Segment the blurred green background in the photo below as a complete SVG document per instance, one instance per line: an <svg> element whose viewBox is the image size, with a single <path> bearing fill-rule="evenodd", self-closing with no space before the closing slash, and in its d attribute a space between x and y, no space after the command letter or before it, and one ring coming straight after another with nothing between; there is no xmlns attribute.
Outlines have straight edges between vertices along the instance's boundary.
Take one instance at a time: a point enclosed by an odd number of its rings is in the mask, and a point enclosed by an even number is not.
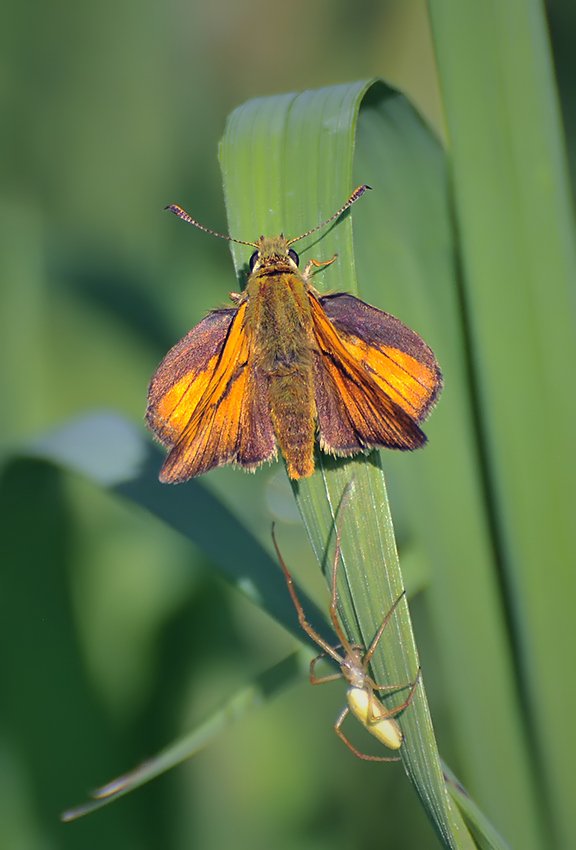
<svg viewBox="0 0 576 850"><path fill-rule="evenodd" d="M271 619L227 588L200 552L152 517L83 481L33 461L10 459L40 433L95 408L113 409L142 424L148 380L166 350L236 285L231 259L224 243L192 233L161 210L166 203L179 202L208 226L227 231L216 149L229 110L251 97L382 75L405 91L442 136L442 119L425 3L295 2L288 7L253 0L175 3L126 2L79 4L65 0L57 4L12 3L5 8L1 35L3 117L0 210L0 438L7 463L1 483L0 594L0 846L16 850L43 848L219 848L230 843L239 848L433 847L434 837L401 770L356 762L330 730L345 695L341 687L311 690L304 682L236 726L194 760L104 811L69 826L57 822L61 810L84 799L88 790L122 773L199 722L230 693L293 648L293 640ZM321 603L322 588L283 473L274 466L248 478L228 469L215 472L205 481L268 547L270 523L275 517L286 558ZM550 7L550 20L572 164L576 123L573 5L566 0ZM442 693L434 691L434 645L423 596L411 604L442 754L457 768ZM382 835L382 807L393 813Z"/></svg>

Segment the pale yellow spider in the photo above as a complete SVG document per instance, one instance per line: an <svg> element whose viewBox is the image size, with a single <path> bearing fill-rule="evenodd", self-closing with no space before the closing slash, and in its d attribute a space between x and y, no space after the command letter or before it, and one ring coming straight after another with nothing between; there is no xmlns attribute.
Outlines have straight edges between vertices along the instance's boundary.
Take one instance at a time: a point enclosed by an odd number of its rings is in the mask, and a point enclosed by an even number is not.
<svg viewBox="0 0 576 850"><path fill-rule="evenodd" d="M329 614L335 632L340 642L337 648L333 647L319 635L309 623L295 589L292 577L278 547L273 526L272 535L274 544L301 627L306 634L324 651L310 662L310 684L320 684L343 678L348 682L347 704L338 717L334 726L335 732L357 758L372 761L398 761L400 757L390 757L369 755L361 752L351 743L342 730L342 724L350 711L369 733L391 750L399 750L403 741L403 734L395 718L410 705L420 678L420 669L414 681L405 685L377 685L368 672L368 666L386 627L405 593L401 594L387 614L367 650L361 645L351 643L345 633L337 612L338 599L337 588L337 571L340 558L340 541L337 535L332 572L331 595ZM405 701L391 708L385 708L375 691L398 691L407 687L411 688ZM340 666L340 672L318 677L315 672L316 663L327 655ZM338 647L342 649L342 653L337 652Z"/></svg>

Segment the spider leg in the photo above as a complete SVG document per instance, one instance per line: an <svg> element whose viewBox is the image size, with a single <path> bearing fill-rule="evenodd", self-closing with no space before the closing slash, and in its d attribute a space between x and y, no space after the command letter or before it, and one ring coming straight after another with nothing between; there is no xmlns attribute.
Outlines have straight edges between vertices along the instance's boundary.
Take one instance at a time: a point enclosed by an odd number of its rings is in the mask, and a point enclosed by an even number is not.
<svg viewBox="0 0 576 850"><path fill-rule="evenodd" d="M395 706L391 710L386 710L384 715L382 715L382 719L389 717L393 717L404 711L411 703L414 697L418 683L420 682L421 676L421 668L419 668L416 677L414 681L401 686L393 685L379 685L371 682L371 686L376 690L383 691L388 691L401 690L410 687L410 690L405 701L399 705Z"/></svg>
<svg viewBox="0 0 576 850"><path fill-rule="evenodd" d="M354 755L362 760L378 762L389 762L400 761L400 757L389 757L368 755L358 750L348 739L341 728L344 721L349 712L349 708L345 707L338 717L334 726L334 730L338 736Z"/></svg>
<svg viewBox="0 0 576 850"><path fill-rule="evenodd" d="M327 657L327 655L324 651L310 661L310 670L309 677L310 683L314 685L321 684L336 680L342 678L342 674L340 672L331 674L327 674L323 676L317 676L315 672L316 663Z"/></svg>
<svg viewBox="0 0 576 850"><path fill-rule="evenodd" d="M399 596L387 613L363 659L364 668L366 668L372 657L376 649L384 631L401 600L407 595L405 589Z"/></svg>

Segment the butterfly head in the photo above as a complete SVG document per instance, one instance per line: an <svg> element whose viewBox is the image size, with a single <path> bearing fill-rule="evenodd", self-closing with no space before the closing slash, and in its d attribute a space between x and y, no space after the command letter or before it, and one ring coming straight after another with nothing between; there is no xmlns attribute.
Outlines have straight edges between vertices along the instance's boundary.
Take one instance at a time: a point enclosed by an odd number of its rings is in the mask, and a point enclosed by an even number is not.
<svg viewBox="0 0 576 850"><path fill-rule="evenodd" d="M275 237L267 237L261 236L255 244L256 249L251 256L249 263L250 274L265 274L296 271L299 264L299 256L290 246L291 242L282 235Z"/></svg>
<svg viewBox="0 0 576 850"><path fill-rule="evenodd" d="M238 239L218 232L206 227L190 216L183 208L176 204L167 205L166 209L202 231L234 243L253 247L255 250L249 261L250 274L260 273L265 274L284 272L295 272L299 264L298 254L290 247L296 242L318 231L337 219L371 187L364 184L354 190L346 202L329 218L298 236L288 239L282 234L272 238L262 236L255 242Z"/></svg>

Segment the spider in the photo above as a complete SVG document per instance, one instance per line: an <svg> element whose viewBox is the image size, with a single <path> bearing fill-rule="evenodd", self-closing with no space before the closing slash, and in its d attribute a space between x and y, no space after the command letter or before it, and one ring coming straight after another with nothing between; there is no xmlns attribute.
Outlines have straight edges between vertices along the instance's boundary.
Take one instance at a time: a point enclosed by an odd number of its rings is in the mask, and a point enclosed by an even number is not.
<svg viewBox="0 0 576 850"><path fill-rule="evenodd" d="M374 756L363 753L354 746L342 730L342 724L350 711L366 730L391 750L399 750L403 741L403 734L396 719L412 702L421 674L420 668L414 681L405 686L376 684L368 672L368 666L386 627L400 602L405 596L405 591L398 597L386 615L367 650L362 645L351 643L345 633L337 611L338 600L337 587L337 572L340 559L340 539L337 535L332 571L331 594L329 613L333 628L340 642L337 646L333 647L318 634L307 620L289 571L278 546L273 525L272 539L302 630L324 651L310 661L310 684L317 685L343 678L348 682L347 704L339 715L334 725L335 732L355 756L361 759L380 762L399 761L399 757ZM407 687L411 687L405 702L391 708L385 708L375 691L397 691ZM340 672L323 676L316 676L316 663L327 656L331 658L340 666Z"/></svg>

